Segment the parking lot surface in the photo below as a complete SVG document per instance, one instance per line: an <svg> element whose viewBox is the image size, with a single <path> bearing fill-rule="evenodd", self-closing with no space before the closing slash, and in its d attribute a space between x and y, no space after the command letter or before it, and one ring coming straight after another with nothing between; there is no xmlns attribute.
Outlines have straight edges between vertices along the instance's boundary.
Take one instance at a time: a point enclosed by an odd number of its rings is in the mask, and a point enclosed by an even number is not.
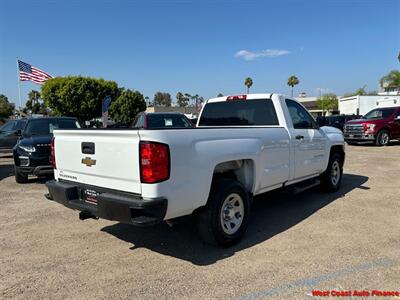
<svg viewBox="0 0 400 300"><path fill-rule="evenodd" d="M227 249L216 248L203 243L198 236L191 218L185 218L171 229L166 223L154 227L140 228L104 220L79 221L77 212L45 199L42 195L46 192L45 179L31 179L28 184L19 185L14 182L12 158L0 157L0 298L58 298L203 299L313 299L311 290L400 290L400 144L396 143L388 147L348 146L342 188L335 194L323 194L318 188L293 196L278 191L258 198L254 205L250 223L246 236L238 245Z"/></svg>

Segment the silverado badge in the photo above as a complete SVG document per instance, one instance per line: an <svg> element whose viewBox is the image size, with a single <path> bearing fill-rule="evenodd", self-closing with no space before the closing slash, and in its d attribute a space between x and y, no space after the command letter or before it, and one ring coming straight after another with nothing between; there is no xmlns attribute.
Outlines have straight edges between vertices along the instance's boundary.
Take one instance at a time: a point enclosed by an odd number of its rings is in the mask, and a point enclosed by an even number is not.
<svg viewBox="0 0 400 300"><path fill-rule="evenodd" d="M93 160L89 157L84 157L86 158L82 158L81 163L86 165L86 166L90 167L94 165L96 165L96 160Z"/></svg>

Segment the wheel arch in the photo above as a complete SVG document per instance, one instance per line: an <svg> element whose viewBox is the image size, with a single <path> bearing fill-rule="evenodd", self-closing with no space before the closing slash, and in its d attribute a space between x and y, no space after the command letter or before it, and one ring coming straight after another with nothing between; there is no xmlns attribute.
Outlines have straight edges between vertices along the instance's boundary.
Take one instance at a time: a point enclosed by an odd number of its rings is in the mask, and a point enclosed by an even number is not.
<svg viewBox="0 0 400 300"><path fill-rule="evenodd" d="M383 132L381 131L386 130L389 134L390 139L392 135L391 133L391 129L387 126L385 126L381 128L377 131L376 136L378 136L380 132Z"/></svg>
<svg viewBox="0 0 400 300"><path fill-rule="evenodd" d="M331 157L334 153L338 153L342 158L342 164L344 164L345 158L345 154L344 145L332 145L330 149L330 152L329 157Z"/></svg>
<svg viewBox="0 0 400 300"><path fill-rule="evenodd" d="M250 159L241 159L237 160L233 160L229 161L221 162L216 165L213 170L213 174L212 183L218 178L230 178L235 180L242 184L245 189L248 193L252 194L254 190L255 166L254 160Z"/></svg>

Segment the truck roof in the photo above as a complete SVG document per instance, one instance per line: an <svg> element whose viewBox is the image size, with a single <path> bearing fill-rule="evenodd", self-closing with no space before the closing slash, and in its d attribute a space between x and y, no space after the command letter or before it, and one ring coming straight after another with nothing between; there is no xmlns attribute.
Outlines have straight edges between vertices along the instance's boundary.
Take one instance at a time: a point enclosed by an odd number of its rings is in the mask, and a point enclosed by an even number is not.
<svg viewBox="0 0 400 300"><path fill-rule="evenodd" d="M269 99L272 97L273 93L255 93L253 94L244 94L230 95L219 97L209 99L206 103L210 103L227 101L229 99L227 98L240 97L246 97L246 100L265 99Z"/></svg>

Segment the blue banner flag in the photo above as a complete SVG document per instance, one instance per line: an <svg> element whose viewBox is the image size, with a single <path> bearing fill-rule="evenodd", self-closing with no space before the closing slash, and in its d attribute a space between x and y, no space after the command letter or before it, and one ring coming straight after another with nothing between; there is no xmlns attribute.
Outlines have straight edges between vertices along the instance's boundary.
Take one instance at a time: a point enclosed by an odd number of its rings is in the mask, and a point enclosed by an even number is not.
<svg viewBox="0 0 400 300"><path fill-rule="evenodd" d="M102 110L103 124L103 128L106 128L108 124L108 111L111 100L111 98L110 96L106 96L103 101L102 104Z"/></svg>

